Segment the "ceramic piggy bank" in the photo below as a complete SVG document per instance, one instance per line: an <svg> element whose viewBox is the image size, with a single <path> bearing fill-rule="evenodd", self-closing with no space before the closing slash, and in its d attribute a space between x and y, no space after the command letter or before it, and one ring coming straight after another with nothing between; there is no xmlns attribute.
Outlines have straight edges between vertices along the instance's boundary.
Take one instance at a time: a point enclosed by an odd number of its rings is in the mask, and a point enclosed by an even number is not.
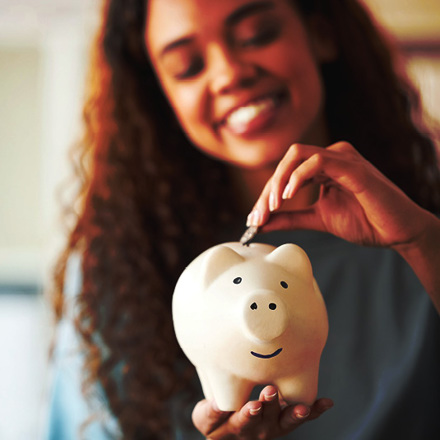
<svg viewBox="0 0 440 440"><path fill-rule="evenodd" d="M318 286L313 277L311 265L306 253L295 244L286 244L276 248L270 245L255 243L246 246L234 242L216 246L199 255L184 271L178 281L173 298L173 320L178 341L185 354L196 367L206 399L215 401L222 411L234 411L240 409L247 401L255 385L272 384L277 386L282 396L287 402L313 404L317 394L319 362L328 335L328 322L326 308Z"/></svg>

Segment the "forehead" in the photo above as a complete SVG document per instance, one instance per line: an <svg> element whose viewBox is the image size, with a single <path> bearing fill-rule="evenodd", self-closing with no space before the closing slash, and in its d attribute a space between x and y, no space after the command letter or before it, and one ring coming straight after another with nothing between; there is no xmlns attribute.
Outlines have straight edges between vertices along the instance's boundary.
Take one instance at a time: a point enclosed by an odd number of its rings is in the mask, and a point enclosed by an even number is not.
<svg viewBox="0 0 440 440"><path fill-rule="evenodd" d="M184 35L190 35L202 32L209 32L227 24L227 18L235 11L241 8L249 6L275 5L286 0L148 0L145 34L147 46L151 49L157 49L163 46L172 40L180 38Z"/></svg>

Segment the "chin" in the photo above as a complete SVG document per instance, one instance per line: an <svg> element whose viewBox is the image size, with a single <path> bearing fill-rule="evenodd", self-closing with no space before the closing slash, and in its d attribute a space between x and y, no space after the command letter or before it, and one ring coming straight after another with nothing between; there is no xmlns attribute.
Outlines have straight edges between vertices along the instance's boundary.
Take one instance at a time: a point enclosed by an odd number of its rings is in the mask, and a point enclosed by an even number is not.
<svg viewBox="0 0 440 440"><path fill-rule="evenodd" d="M258 169L272 167L276 167L285 154L292 143L288 142L264 141L263 143L249 144L236 149L240 153L236 154L234 162L245 168L254 169Z"/></svg>
<svg viewBox="0 0 440 440"><path fill-rule="evenodd" d="M266 136L253 140L248 139L222 143L216 142L215 147L207 148L197 143L200 150L214 159L219 160L225 163L241 168L258 170L263 168L276 167L279 162L284 156L288 149L297 140L291 141L297 137L289 134L285 136Z"/></svg>
<svg viewBox="0 0 440 440"><path fill-rule="evenodd" d="M256 158L248 159L238 158L232 161L230 160L225 161L235 166L245 169L250 170L258 170L271 168L275 168L281 159L281 158L277 159L265 158Z"/></svg>

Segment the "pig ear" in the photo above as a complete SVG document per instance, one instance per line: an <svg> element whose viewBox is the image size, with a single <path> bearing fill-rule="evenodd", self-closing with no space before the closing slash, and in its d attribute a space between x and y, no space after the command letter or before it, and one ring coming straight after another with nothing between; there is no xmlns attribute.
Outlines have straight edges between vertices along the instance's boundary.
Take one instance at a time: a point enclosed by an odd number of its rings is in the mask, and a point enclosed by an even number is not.
<svg viewBox="0 0 440 440"><path fill-rule="evenodd" d="M226 246L217 246L209 251L204 260L201 271L201 275L202 281L205 287L207 286L226 270L231 267L244 261L244 258L232 249Z"/></svg>
<svg viewBox="0 0 440 440"><path fill-rule="evenodd" d="M280 266L290 273L293 273L307 279L313 277L311 265L307 255L303 249L296 245L288 243L278 247L265 257L266 261L276 264Z"/></svg>

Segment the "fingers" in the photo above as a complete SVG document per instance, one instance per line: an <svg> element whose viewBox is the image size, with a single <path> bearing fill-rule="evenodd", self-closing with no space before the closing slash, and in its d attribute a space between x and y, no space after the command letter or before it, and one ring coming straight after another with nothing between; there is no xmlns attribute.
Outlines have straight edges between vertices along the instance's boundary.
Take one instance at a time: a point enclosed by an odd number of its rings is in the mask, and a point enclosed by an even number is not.
<svg viewBox="0 0 440 440"><path fill-rule="evenodd" d="M317 152L323 149L311 146L302 146L295 144L290 147L285 155L278 165L273 175L266 184L261 194L247 220L247 226L260 226L267 222L270 213L278 209L282 203L281 195L291 175L300 162L304 160L304 150L313 151Z"/></svg>
<svg viewBox="0 0 440 440"><path fill-rule="evenodd" d="M279 400L278 391L276 387L272 386L266 386L261 392L259 397L259 401L264 403L264 419L269 422L274 423L278 420L281 409L280 408L280 404Z"/></svg>
<svg viewBox="0 0 440 440"><path fill-rule="evenodd" d="M310 407L303 404L280 406L280 400L276 387L266 386L260 394L259 400L248 402L238 411L234 413L219 411L214 404L206 400L199 402L193 412L193 422L203 435L211 440L245 439L266 438L272 438L282 436L292 431L305 422L316 419L334 405L331 399L319 399Z"/></svg>
<svg viewBox="0 0 440 440"><path fill-rule="evenodd" d="M261 392L258 401L252 401L247 403L238 411L234 413L222 413L215 409L214 405L205 400L198 403L193 412L193 421L195 426L207 437L213 440L217 439L238 438L244 439L267 438L271 435L282 432L280 426L280 416L282 412L279 399L279 394L276 387L269 385L264 388ZM295 427L295 423L289 423L285 420L284 424L290 430Z"/></svg>
<svg viewBox="0 0 440 440"><path fill-rule="evenodd" d="M298 404L294 406L289 406L284 409L280 417L280 426L283 431L288 432L306 422L316 419L333 406L333 402L331 399L323 398L318 400L310 407L303 404Z"/></svg>
<svg viewBox="0 0 440 440"><path fill-rule="evenodd" d="M323 414L323 413L332 408L334 404L332 400L327 398L321 398L317 400L316 400L312 406L310 415L307 420L313 420L317 418Z"/></svg>
<svg viewBox="0 0 440 440"><path fill-rule="evenodd" d="M300 404L301 405L295 405L294 407L290 406L286 407L283 411L280 418L280 426L283 431L291 431L295 427L299 426L307 420L310 415L310 409L308 406Z"/></svg>
<svg viewBox="0 0 440 440"><path fill-rule="evenodd" d="M283 201L294 197L300 189L309 183L319 184L332 182L347 188L353 192L361 192L363 188L362 167L365 161L349 143L339 142L327 148L297 144L292 145L278 165L272 177L267 183L248 218L248 225L260 226L266 223L271 213L279 209ZM312 210L308 211L308 215L313 214Z"/></svg>
<svg viewBox="0 0 440 440"><path fill-rule="evenodd" d="M252 211L249 215L247 219L247 226L258 226L263 224L267 222L269 215L269 211L268 213L267 207L269 203L269 198L271 191L272 182L273 178L270 178L266 184L259 198Z"/></svg>
<svg viewBox="0 0 440 440"><path fill-rule="evenodd" d="M315 153L306 161L300 164L290 175L290 177L283 191L281 196L284 200L292 198L297 191L302 186L307 182L318 176L322 171L324 160L322 154Z"/></svg>
<svg viewBox="0 0 440 440"><path fill-rule="evenodd" d="M252 439L252 432L258 431L258 427L262 424L264 411L262 402L258 401L254 401L252 402L248 402L241 410L236 413L229 419L228 424L223 426L222 429L218 430L217 434L228 433L233 433L237 435L244 436L248 435Z"/></svg>
<svg viewBox="0 0 440 440"><path fill-rule="evenodd" d="M261 392L258 401L247 402L240 411L233 413L227 421L214 432L210 434L211 439L224 438L233 433L240 438L246 438L253 439L257 437L267 438L267 434L277 432L279 417L281 410L279 401L277 388L273 386L267 386Z"/></svg>
<svg viewBox="0 0 440 440"><path fill-rule="evenodd" d="M278 209L281 203L281 199L291 198L305 180L300 172L313 166L313 169L317 169L321 164L323 148L307 145L293 144L278 165L274 174L271 184L269 199L274 200L271 207L271 211ZM313 174L309 172L309 176L313 178Z"/></svg>
<svg viewBox="0 0 440 440"><path fill-rule="evenodd" d="M262 423L263 415L263 403L260 401L252 401L243 406L240 411L234 413L219 411L214 403L207 400L201 400L196 406L193 411L192 418L195 427L205 436L213 440L220 439L229 438L229 436L250 433L258 429L258 426Z"/></svg>
<svg viewBox="0 0 440 440"><path fill-rule="evenodd" d="M231 412L224 412L219 410L214 403L205 399L197 403L193 411L192 416L192 420L196 428L205 435L207 436L214 431L220 426L231 416Z"/></svg>

